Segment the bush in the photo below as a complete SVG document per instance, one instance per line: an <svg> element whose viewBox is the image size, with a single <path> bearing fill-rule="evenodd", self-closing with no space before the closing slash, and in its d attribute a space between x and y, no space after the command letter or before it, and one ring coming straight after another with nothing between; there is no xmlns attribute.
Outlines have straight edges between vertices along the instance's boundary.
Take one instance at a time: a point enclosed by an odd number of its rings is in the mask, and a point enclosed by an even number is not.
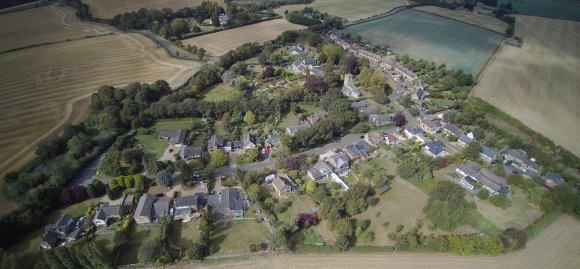
<svg viewBox="0 0 580 269"><path fill-rule="evenodd" d="M510 202L507 196L508 195L501 193L503 194L498 194L491 197L490 200L491 203L496 206L501 207L504 209L509 206L509 202Z"/></svg>
<svg viewBox="0 0 580 269"><path fill-rule="evenodd" d="M163 171L158 172L156 176L157 183L162 186L163 186L167 187L171 185L171 175L168 171L164 170L161 170Z"/></svg>
<svg viewBox="0 0 580 269"><path fill-rule="evenodd" d="M489 196L489 191L486 189L481 189L478 193L478 197L484 200L486 200Z"/></svg>
<svg viewBox="0 0 580 269"><path fill-rule="evenodd" d="M350 247L350 242L347 236L342 234L339 234L336 239L335 246L336 247L338 251L345 251L349 249Z"/></svg>
<svg viewBox="0 0 580 269"><path fill-rule="evenodd" d="M400 224L396 226L396 231L397 233L401 232L404 228L404 226Z"/></svg>

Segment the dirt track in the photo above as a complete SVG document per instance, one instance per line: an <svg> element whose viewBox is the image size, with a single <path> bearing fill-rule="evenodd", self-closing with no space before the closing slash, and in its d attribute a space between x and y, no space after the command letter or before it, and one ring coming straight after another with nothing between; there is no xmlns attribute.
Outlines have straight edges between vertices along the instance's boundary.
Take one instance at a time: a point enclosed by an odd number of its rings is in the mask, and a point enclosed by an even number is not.
<svg viewBox="0 0 580 269"><path fill-rule="evenodd" d="M455 268L496 269L500 268L511 269L560 269L577 268L580 262L580 222L568 216L562 216L534 239L528 245L524 250L512 254L494 257L482 256L472 256L466 257L447 254L424 254L418 253L390 254L357 254L351 253L327 255L284 255L253 258L249 260L225 262L217 265L205 266L200 265L176 266L169 268L177 268L234 269L238 268L275 269L290 268L294 269L309 268L323 269L328 268L378 268L399 268L403 269L424 268Z"/></svg>
<svg viewBox="0 0 580 269"><path fill-rule="evenodd" d="M503 44L492 60L486 67L480 76L478 85L474 87L473 94L483 99L521 121L530 128L535 130L580 157L580 144L577 140L580 136L580 58L580 22L516 15L516 35L522 37L524 41L522 48L518 48Z"/></svg>

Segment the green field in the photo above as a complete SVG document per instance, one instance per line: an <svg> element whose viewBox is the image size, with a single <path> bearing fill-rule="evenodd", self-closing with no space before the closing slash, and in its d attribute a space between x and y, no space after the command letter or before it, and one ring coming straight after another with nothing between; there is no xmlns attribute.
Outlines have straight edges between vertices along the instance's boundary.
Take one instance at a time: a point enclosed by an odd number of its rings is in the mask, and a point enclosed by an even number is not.
<svg viewBox="0 0 580 269"><path fill-rule="evenodd" d="M283 17L285 10L292 11L301 9L308 6L323 12L333 15L347 18L352 21L363 19L390 11L391 9L409 4L406 0L361 0L357 1L349 0L316 0L312 3L308 4L281 6L274 11Z"/></svg>
<svg viewBox="0 0 580 269"><path fill-rule="evenodd" d="M448 68L463 70L467 73L478 74L483 68L503 38L501 35L466 24L443 18L411 10L405 10L394 15L349 27L342 31L355 36L360 35L364 40L373 44L388 45L398 54L408 54L411 58L432 61L438 64L446 64Z"/></svg>
<svg viewBox="0 0 580 269"><path fill-rule="evenodd" d="M235 100L243 97L243 93L233 88L231 88L222 83L220 83L210 89L204 94L202 99L209 102L216 102L230 100Z"/></svg>
<svg viewBox="0 0 580 269"><path fill-rule="evenodd" d="M514 10L521 14L526 14L554 18L571 20L580 21L580 1L574 0L499 0L498 4L511 2Z"/></svg>

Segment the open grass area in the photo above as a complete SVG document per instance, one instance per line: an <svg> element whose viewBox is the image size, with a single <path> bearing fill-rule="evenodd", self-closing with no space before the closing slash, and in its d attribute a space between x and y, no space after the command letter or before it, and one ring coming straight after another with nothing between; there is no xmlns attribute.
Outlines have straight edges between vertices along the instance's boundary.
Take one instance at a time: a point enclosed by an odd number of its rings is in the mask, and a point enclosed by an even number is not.
<svg viewBox="0 0 580 269"><path fill-rule="evenodd" d="M543 215L543 211L530 203L528 198L522 189L515 187L515 193L511 197L511 206L505 209L492 205L489 200L473 199L473 198L469 200L475 200L477 211L490 221L494 223L497 227L503 230L512 227L520 229L527 227L537 219Z"/></svg>
<svg viewBox="0 0 580 269"><path fill-rule="evenodd" d="M233 88L229 87L223 83L220 83L210 88L207 92L206 91L203 95L202 99L209 102L227 101L240 99L243 95L243 93Z"/></svg>
<svg viewBox="0 0 580 269"><path fill-rule="evenodd" d="M407 5L409 1L403 0L364 0L360 1L344 0L316 0L310 4L292 5L282 6L274 10L283 17L286 10L292 11L302 9L307 6L329 14L341 17L345 17L351 21L363 19L376 15L384 13L396 7Z"/></svg>
<svg viewBox="0 0 580 269"><path fill-rule="evenodd" d="M219 247L217 255L229 253L240 253L249 252L249 245L261 243L266 239L271 239L272 235L263 223L259 223L254 220L239 220L231 222L231 224L221 223L215 228L215 236L211 241Z"/></svg>
<svg viewBox="0 0 580 269"><path fill-rule="evenodd" d="M156 239L159 233L159 225L154 225L156 226L136 227L131 240L127 249L124 250L119 261L119 264L124 265L129 264L133 264L138 262L137 255L139 249L145 242Z"/></svg>
<svg viewBox="0 0 580 269"><path fill-rule="evenodd" d="M379 45L388 45L398 54L408 54L411 58L432 61L438 64L446 64L447 68L461 69L468 73L476 75L481 71L501 41L503 37L499 34L470 25L440 17L411 10L405 10L394 15L348 27L342 32L349 33L353 36L359 35L366 41Z"/></svg>
<svg viewBox="0 0 580 269"><path fill-rule="evenodd" d="M386 246L391 246L395 243L388 238L388 234L396 231L396 226L401 225L405 226L403 232L408 231L415 227L418 221L425 219L422 211L427 202L428 196L421 190L410 183L398 177L396 177L390 184L392 188L381 196L378 204L369 208L364 212L355 216L356 219L368 219L372 221L369 229L375 233L375 241L368 243L360 242L356 245Z"/></svg>
<svg viewBox="0 0 580 269"><path fill-rule="evenodd" d="M284 129L287 127L291 126L298 125L299 121L299 120L295 114L290 112L291 113L288 113L282 117L280 122L277 127L280 129ZM314 104L306 103L298 103L298 105L300 109L300 114L324 113L325 112Z"/></svg>
<svg viewBox="0 0 580 269"><path fill-rule="evenodd" d="M301 213L307 213L312 214L312 210L315 206L313 201L311 197L307 195L297 195L293 194L293 195L286 199L291 199L292 205L284 212L278 216L280 221L287 222L292 219L296 217Z"/></svg>
<svg viewBox="0 0 580 269"><path fill-rule="evenodd" d="M573 0L519 0L515 1L505 0L498 0L498 6L501 4L506 4L511 1L514 10L521 14L527 14L537 16L549 17L553 18L580 21L580 2Z"/></svg>
<svg viewBox="0 0 580 269"><path fill-rule="evenodd" d="M181 129L189 129L192 127L192 123L189 120L184 122L163 122L157 123L152 127L150 129L152 133L145 135L140 134L136 135L136 139L142 144L146 152L153 153L158 158L162 156L164 151L169 145L167 141L157 138L158 131L173 131Z"/></svg>
<svg viewBox="0 0 580 269"><path fill-rule="evenodd" d="M172 238L172 242L176 245L182 248L187 249L191 248L195 242L197 242L199 236L199 232L197 226L199 222L194 220L184 223L176 221L172 225L172 230L171 234Z"/></svg>

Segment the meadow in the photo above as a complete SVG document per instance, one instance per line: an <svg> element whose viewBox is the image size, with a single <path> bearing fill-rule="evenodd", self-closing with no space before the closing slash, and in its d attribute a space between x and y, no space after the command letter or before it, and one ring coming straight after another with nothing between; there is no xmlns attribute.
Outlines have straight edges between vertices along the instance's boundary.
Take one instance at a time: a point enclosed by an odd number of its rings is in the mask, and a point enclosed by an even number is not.
<svg viewBox="0 0 580 269"><path fill-rule="evenodd" d="M89 108L89 96L102 85L122 86L134 82L154 82L160 79L166 79L173 88L182 84L198 70L201 65L197 62L177 60L168 56L150 40L142 35L114 32L114 34L44 45L0 54L0 80L2 84L0 106L0 176L18 167L33 157L36 143L43 138L59 133L64 125L81 121ZM65 8L50 7L32 11L44 12L44 16L55 16L54 20L64 22L59 26L64 29L77 28L78 34L84 34L86 29L90 31L92 23L81 23L73 14L72 10ZM49 39L55 37L53 32L44 30L40 25L29 29L23 23L14 28L14 23L18 20L16 16L12 23L7 25L0 25L0 45L13 37L3 34L17 29L28 34L32 42L42 42L46 35ZM12 207L1 194L0 201L4 206L0 210L4 212ZM51 12L50 8L58 9L63 12ZM19 12L0 16L1 21L3 17L20 13ZM97 23L96 28L103 26Z"/></svg>
<svg viewBox="0 0 580 269"><path fill-rule="evenodd" d="M231 50L235 49L245 43L255 42L260 43L274 39L283 32L289 30L304 29L305 27L291 23L284 19L277 19L263 22L227 30L182 40L183 45L193 45L204 48L211 56L220 56Z"/></svg>
<svg viewBox="0 0 580 269"><path fill-rule="evenodd" d="M498 0L498 5L511 2L514 8L518 13L561 19L580 21L580 1L574 0Z"/></svg>
<svg viewBox="0 0 580 269"><path fill-rule="evenodd" d="M275 12L283 16L286 10L291 11L302 9L307 6L329 14L341 17L344 17L351 21L354 21L367 18L387 12L394 8L407 5L409 1L403 0L361 0L357 1L347 0L316 0L312 3L308 4L282 6L274 10Z"/></svg>
<svg viewBox="0 0 580 269"><path fill-rule="evenodd" d="M360 35L364 41L380 45L387 45L393 49L395 53L408 55L412 58L432 61L438 64L445 64L448 68L465 70L464 72L476 75L481 71L501 41L503 37L499 34L463 23L440 17L411 10L405 10L394 15L348 27L342 31L353 36Z"/></svg>
<svg viewBox="0 0 580 269"><path fill-rule="evenodd" d="M578 74L580 63L580 43L577 36L580 31L580 22L559 20L521 15L516 15L516 35L522 37L524 41L523 46L519 48L506 45L502 45L492 60L479 77L479 83L474 87L472 94L481 98L517 119L530 128L540 133L580 157L580 144L577 139L580 135L580 96L579 92L580 78Z"/></svg>
<svg viewBox="0 0 580 269"><path fill-rule="evenodd" d="M192 8L200 5L204 0L165 0L161 1L157 0L82 0L83 3L87 4L93 17L107 19L119 14L127 12L137 11L142 8L151 9L157 9L170 8L174 10L177 10L181 8L188 7ZM221 5L225 5L223 0L212 0L212 2L217 2Z"/></svg>

